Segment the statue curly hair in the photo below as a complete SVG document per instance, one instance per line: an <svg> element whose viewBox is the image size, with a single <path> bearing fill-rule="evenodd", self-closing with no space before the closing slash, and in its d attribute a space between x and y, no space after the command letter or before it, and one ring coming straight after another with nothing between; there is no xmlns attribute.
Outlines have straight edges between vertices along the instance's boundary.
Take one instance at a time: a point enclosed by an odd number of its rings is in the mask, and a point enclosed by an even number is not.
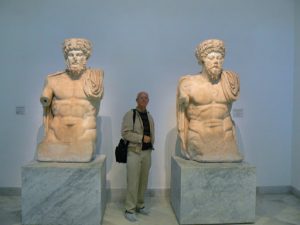
<svg viewBox="0 0 300 225"><path fill-rule="evenodd" d="M222 54L223 58L225 57L225 48L224 43L222 40L214 39L210 39L202 42L196 47L195 55L197 59L199 64L202 65L203 59L204 58L210 53L213 52L218 52Z"/></svg>
<svg viewBox="0 0 300 225"><path fill-rule="evenodd" d="M87 59L91 56L92 49L92 45L90 41L86 39L82 38L71 38L69 39L65 39L63 45L63 49L64 57L66 60L68 52L72 50L81 50L86 55Z"/></svg>

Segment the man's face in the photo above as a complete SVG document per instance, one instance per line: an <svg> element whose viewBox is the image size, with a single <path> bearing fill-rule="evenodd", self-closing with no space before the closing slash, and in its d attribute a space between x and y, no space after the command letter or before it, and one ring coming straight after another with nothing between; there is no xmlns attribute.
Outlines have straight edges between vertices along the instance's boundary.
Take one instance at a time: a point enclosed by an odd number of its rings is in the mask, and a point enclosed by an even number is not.
<svg viewBox="0 0 300 225"><path fill-rule="evenodd" d="M141 93L136 100L138 108L142 109L146 109L147 105L148 105L149 99L148 95L145 93Z"/></svg>
<svg viewBox="0 0 300 225"><path fill-rule="evenodd" d="M221 53L217 52L210 52L203 60L203 65L205 68L211 80L218 80L222 71L222 67L223 65L224 59Z"/></svg>
<svg viewBox="0 0 300 225"><path fill-rule="evenodd" d="M70 71L77 73L81 72L82 70L86 68L87 59L85 54L84 54L82 50L70 50L67 55L66 61L67 67Z"/></svg>

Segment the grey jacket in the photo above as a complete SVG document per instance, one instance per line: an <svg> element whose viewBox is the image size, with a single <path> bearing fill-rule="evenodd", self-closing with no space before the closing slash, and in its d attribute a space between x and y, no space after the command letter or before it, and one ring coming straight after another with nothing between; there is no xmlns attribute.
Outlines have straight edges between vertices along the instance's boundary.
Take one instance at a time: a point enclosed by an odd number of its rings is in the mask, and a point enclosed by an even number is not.
<svg viewBox="0 0 300 225"><path fill-rule="evenodd" d="M121 133L123 138L129 142L128 150L131 151L137 152L137 153L141 152L142 149L143 131L144 130L142 120L138 112L139 111L136 111L136 115L134 127L133 129L133 110L130 110L124 115L122 123L122 128ZM152 146L154 146L155 137L154 128L154 122L152 117L148 111L147 111L149 123L150 125L150 133Z"/></svg>

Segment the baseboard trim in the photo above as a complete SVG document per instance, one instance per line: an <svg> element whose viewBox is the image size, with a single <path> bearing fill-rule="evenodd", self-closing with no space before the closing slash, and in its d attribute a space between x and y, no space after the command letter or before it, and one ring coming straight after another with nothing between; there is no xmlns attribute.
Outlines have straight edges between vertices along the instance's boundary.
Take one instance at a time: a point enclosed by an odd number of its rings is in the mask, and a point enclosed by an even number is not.
<svg viewBox="0 0 300 225"><path fill-rule="evenodd" d="M257 187L256 190L258 194L283 194L292 193L292 187L290 186L259 186L261 187Z"/></svg>
<svg viewBox="0 0 300 225"><path fill-rule="evenodd" d="M292 187L291 189L291 193L297 197L300 198L300 190L296 189L298 188Z"/></svg>
<svg viewBox="0 0 300 225"><path fill-rule="evenodd" d="M21 188L19 187L0 187L0 195L11 196L16 196L21 195Z"/></svg>
<svg viewBox="0 0 300 225"><path fill-rule="evenodd" d="M294 195L299 198L300 198L300 190L294 187L290 186L258 186L260 187L256 187L256 192L259 194L285 194L290 193ZM107 200L108 202L113 201L124 201L126 196L126 188L122 188L118 189L107 189ZM146 197L160 197L164 198L170 196L170 189L168 188L166 189L148 189L145 194ZM16 196L21 195L21 187L0 187L0 195L11 196Z"/></svg>

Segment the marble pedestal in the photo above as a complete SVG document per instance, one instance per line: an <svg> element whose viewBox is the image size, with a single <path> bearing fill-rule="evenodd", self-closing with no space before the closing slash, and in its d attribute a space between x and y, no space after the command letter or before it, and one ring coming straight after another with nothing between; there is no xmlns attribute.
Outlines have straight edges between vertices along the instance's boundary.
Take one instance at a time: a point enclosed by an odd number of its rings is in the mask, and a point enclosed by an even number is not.
<svg viewBox="0 0 300 225"><path fill-rule="evenodd" d="M101 155L96 157L93 161L86 163L66 163L32 162L22 167L22 224L27 225L31 224L38 225L101 225L106 203L106 165L105 167L106 156Z"/></svg>
<svg viewBox="0 0 300 225"><path fill-rule="evenodd" d="M194 161L187 160L173 155L171 165L171 203L179 224L221 224L244 223L254 223L255 219L256 181L256 175L255 168L246 163L201 163Z"/></svg>

